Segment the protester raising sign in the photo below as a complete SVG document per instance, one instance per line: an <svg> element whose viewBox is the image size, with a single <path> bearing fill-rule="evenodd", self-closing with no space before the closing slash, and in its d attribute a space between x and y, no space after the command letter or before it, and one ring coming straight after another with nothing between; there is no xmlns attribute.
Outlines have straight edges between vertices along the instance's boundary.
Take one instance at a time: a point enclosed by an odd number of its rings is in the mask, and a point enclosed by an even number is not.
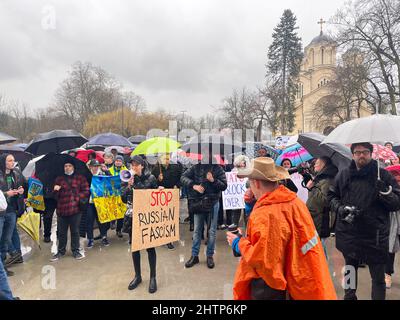
<svg viewBox="0 0 400 320"><path fill-rule="evenodd" d="M29 178L28 183L28 190L27 205L38 211L44 211L45 209L43 190L43 184L38 180L33 178Z"/></svg>
<svg viewBox="0 0 400 320"><path fill-rule="evenodd" d="M244 196L246 191L246 186L247 178L241 179L237 177L237 173L233 172L227 172L226 174L228 185L227 189L222 193L223 201L223 209L226 210L239 209L243 209L245 206L244 200Z"/></svg>
<svg viewBox="0 0 400 320"><path fill-rule="evenodd" d="M161 190L134 190L133 204L132 239L132 252L149 248L156 247L179 240L179 189L165 189Z"/></svg>

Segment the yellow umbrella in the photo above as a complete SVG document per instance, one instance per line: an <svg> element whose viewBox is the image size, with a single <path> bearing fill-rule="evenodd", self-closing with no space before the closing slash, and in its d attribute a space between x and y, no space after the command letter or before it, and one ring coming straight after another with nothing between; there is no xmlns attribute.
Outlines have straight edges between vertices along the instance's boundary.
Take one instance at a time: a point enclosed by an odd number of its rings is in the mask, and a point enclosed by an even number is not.
<svg viewBox="0 0 400 320"><path fill-rule="evenodd" d="M29 212L24 213L17 221L18 226L28 234L38 245L40 247L40 238L39 234L40 222L40 214L32 211L27 211Z"/></svg>

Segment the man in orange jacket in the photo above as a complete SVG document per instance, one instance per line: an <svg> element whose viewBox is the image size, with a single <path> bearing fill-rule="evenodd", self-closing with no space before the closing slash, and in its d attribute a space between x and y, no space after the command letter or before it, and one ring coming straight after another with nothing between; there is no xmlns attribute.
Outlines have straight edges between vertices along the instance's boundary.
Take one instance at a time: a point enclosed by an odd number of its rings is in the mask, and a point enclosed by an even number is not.
<svg viewBox="0 0 400 320"><path fill-rule="evenodd" d="M316 230L311 216L305 204L297 198L296 194L279 184L279 181L289 178L287 171L281 167L277 166L271 158L258 158L253 160L251 167L240 171L238 177L248 177L251 188L257 200L248 222L247 235L243 237L239 229L239 235L227 232L227 240L236 252L240 253L241 257L234 281L234 299L239 300L257 299L272 300L283 300L289 297L295 300L332 300L337 299L336 294L328 268L322 245Z"/></svg>

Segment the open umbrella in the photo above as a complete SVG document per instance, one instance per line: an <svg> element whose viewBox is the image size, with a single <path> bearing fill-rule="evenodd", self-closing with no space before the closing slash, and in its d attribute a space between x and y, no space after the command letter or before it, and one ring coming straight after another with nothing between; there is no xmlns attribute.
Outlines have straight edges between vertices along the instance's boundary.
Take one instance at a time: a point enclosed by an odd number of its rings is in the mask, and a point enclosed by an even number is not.
<svg viewBox="0 0 400 320"><path fill-rule="evenodd" d="M0 132L0 144L6 144L11 143L17 141L17 138L15 138L5 133Z"/></svg>
<svg viewBox="0 0 400 320"><path fill-rule="evenodd" d="M213 163L215 163L214 158L208 156L209 155L218 155L223 156L224 160L228 161L228 163L233 163L234 154L237 154L238 152L242 152L242 142L234 141L231 136L218 134L202 134L192 138L186 143L181 147L183 151L191 153L198 154L207 155L202 162L207 158L211 161L212 158Z"/></svg>
<svg viewBox="0 0 400 320"><path fill-rule="evenodd" d="M89 161L89 154L95 153L96 155L96 161L97 159L100 163L104 163L104 159L102 155L103 153L99 151L95 151L91 149L87 150L77 150L76 153L76 158L86 163Z"/></svg>
<svg viewBox="0 0 400 320"><path fill-rule="evenodd" d="M282 161L285 159L289 159L291 162L293 166L297 166L302 163L310 160L314 157L302 146L298 143L295 145L287 148L283 150L281 155L279 156L275 162L277 165L281 165Z"/></svg>
<svg viewBox="0 0 400 320"><path fill-rule="evenodd" d="M142 135L134 135L136 136L132 136L127 139L134 145L137 145L146 140L147 139L146 136Z"/></svg>
<svg viewBox="0 0 400 320"><path fill-rule="evenodd" d="M42 155L37 157L36 157L29 161L25 168L23 169L22 173L25 178L25 179L29 179L31 177L35 174L36 164L39 160L43 158L46 155Z"/></svg>
<svg viewBox="0 0 400 320"><path fill-rule="evenodd" d="M69 155L65 154L60 154L50 153L35 163L35 175L43 184L45 188L52 190L56 177L64 175L64 165L66 161L68 161L73 164L75 169L75 173L85 176L87 180L89 185L91 184L92 175L85 163Z"/></svg>
<svg viewBox="0 0 400 320"><path fill-rule="evenodd" d="M24 149L18 147L14 145L15 146L5 145L0 145L0 154L12 154L18 163L21 170L25 170L24 169L29 162L33 157L33 155L29 153L24 151Z"/></svg>
<svg viewBox="0 0 400 320"><path fill-rule="evenodd" d="M324 139L323 144L330 143L334 143L349 144L365 142L376 143L383 141L400 141L400 116L375 114L377 115L357 119L346 122L340 125L335 129ZM378 161L378 178L380 181L380 169L379 171L380 162Z"/></svg>
<svg viewBox="0 0 400 320"><path fill-rule="evenodd" d="M383 161L384 162L392 160L396 160L398 159L396 153L394 152L390 149L381 145L377 144L373 144L374 149L373 150L372 157L377 160Z"/></svg>
<svg viewBox="0 0 400 320"><path fill-rule="evenodd" d="M30 210L26 212L17 220L17 224L19 228L25 231L38 245L40 248L40 238L39 234L40 224L40 214Z"/></svg>
<svg viewBox="0 0 400 320"><path fill-rule="evenodd" d="M90 138L86 145L89 146L117 146L128 147L132 147L132 145L130 141L126 138L120 135L113 133L103 133L99 134L94 136L95 137Z"/></svg>
<svg viewBox="0 0 400 320"><path fill-rule="evenodd" d="M318 133L305 133L298 136L298 143L302 146L315 158L325 156L330 158L335 166L340 170L345 168L349 166L351 162L352 158L352 154L350 148L344 145L335 143L321 144L321 142L327 137L323 135Z"/></svg>
<svg viewBox="0 0 400 320"><path fill-rule="evenodd" d="M25 151L31 153L35 155L41 155L46 154L51 152L60 153L65 150L73 149L80 146L85 143L87 139L79 133L74 130L54 130L49 132L38 134L29 144Z"/></svg>
<svg viewBox="0 0 400 320"><path fill-rule="evenodd" d="M251 159L257 157L257 154L260 149L265 149L268 153L272 159L276 160L279 156L279 152L272 147L261 142L257 142L247 141L244 144L245 152L246 156L247 156Z"/></svg>
<svg viewBox="0 0 400 320"><path fill-rule="evenodd" d="M180 143L172 139L164 137L155 137L142 142L138 145L132 153L132 155L149 155L169 153L177 151L180 147Z"/></svg>

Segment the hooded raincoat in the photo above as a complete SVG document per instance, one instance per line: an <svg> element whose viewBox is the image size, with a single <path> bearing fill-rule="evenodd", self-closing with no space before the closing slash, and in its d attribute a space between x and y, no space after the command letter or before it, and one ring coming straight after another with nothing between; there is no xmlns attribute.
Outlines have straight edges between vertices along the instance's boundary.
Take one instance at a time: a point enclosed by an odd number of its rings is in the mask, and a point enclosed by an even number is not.
<svg viewBox="0 0 400 320"><path fill-rule="evenodd" d="M262 278L269 287L278 290L286 290L292 299L299 300L333 300L337 298L324 253L322 245L317 233L311 216L305 204L292 192L283 186L279 186L275 191L266 194L257 201L248 222L247 237L243 237L239 242L239 246L242 257L234 281L234 299L239 300L247 300L251 298L251 280Z"/></svg>

